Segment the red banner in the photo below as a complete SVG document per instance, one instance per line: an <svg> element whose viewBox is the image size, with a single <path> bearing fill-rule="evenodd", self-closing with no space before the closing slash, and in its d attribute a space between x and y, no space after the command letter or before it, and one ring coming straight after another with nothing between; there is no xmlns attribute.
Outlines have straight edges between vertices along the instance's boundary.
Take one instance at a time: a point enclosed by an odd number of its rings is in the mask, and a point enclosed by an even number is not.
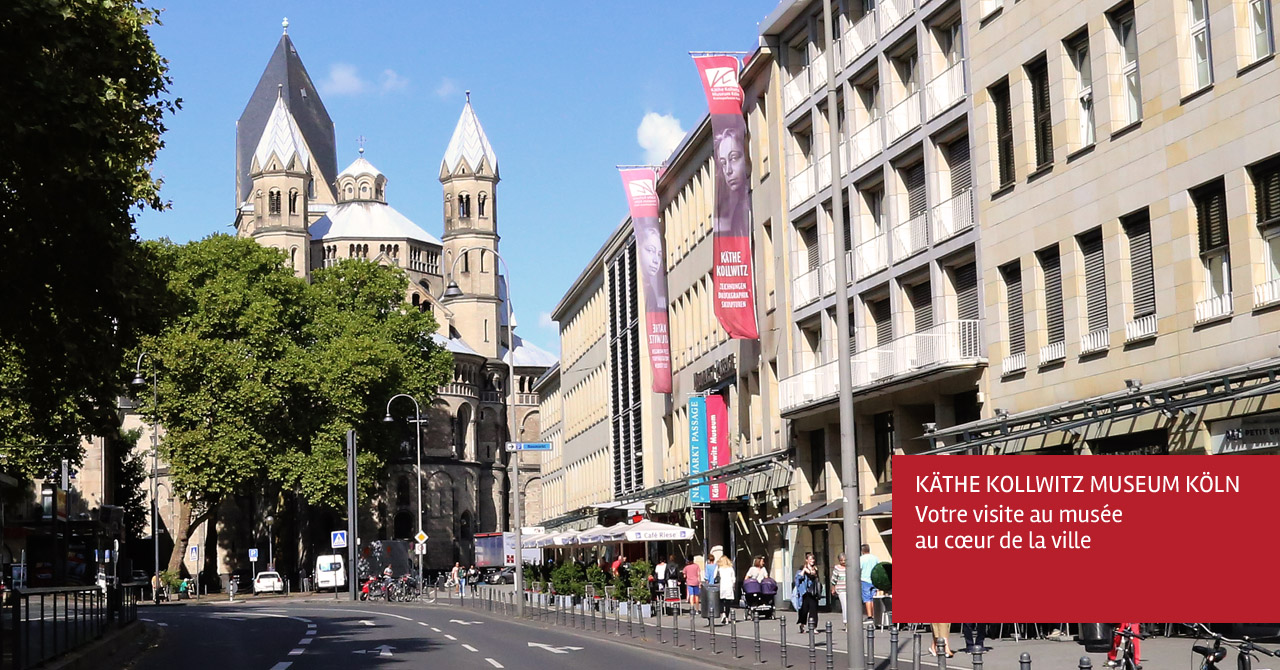
<svg viewBox="0 0 1280 670"><path fill-rule="evenodd" d="M1280 503L1280 460L1272 456L897 456L893 457L894 621L917 622L968 619L975 621L1181 621L1226 622L1275 620L1280 600L1280 571L1273 569L1280 544L1269 515ZM966 584L967 595L957 595L954 584Z"/></svg>
<svg viewBox="0 0 1280 670"><path fill-rule="evenodd" d="M656 174L651 168L620 169L629 205L637 248L640 282L644 292L645 328L652 378L652 391L656 393L672 393L671 356L669 338L667 275L662 231L659 222L659 199L656 192Z"/></svg>
<svg viewBox="0 0 1280 670"><path fill-rule="evenodd" d="M750 163L746 141L747 131L742 109L744 95L738 80L738 58L730 55L695 56L709 106L713 140L713 159L716 175L713 220L714 282L714 312L721 326L731 338L759 339L755 310L751 247L750 196Z"/></svg>
<svg viewBox="0 0 1280 670"><path fill-rule="evenodd" d="M712 469L728 465L731 461L731 450L728 432L728 412L724 396L717 394L706 395L706 431L708 448L707 469ZM728 482L710 483L710 501L715 502L728 500Z"/></svg>

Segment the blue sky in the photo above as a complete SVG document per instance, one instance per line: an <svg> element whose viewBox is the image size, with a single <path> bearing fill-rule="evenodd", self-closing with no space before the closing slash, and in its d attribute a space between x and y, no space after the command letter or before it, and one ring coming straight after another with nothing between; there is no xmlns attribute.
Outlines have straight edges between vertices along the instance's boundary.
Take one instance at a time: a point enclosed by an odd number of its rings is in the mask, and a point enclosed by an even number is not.
<svg viewBox="0 0 1280 670"><path fill-rule="evenodd" d="M498 189L501 250L510 265L520 335L542 347L558 353L558 332L548 315L575 277L624 216L627 207L614 165L656 160L702 117L707 108L689 50L752 50L758 41L758 24L776 5L776 0L605 2L197 2L186 0L168 8L152 33L160 53L170 61L174 95L183 98L183 110L167 120L166 146L154 167L171 210L141 214L137 226L140 236L183 242L230 229L234 216L234 127L279 38L282 18L288 16L290 34L335 123L339 170L357 157L357 136L367 137L366 157L388 176L388 202L432 234L442 234L439 164L469 88L474 106L499 159L502 181Z"/></svg>

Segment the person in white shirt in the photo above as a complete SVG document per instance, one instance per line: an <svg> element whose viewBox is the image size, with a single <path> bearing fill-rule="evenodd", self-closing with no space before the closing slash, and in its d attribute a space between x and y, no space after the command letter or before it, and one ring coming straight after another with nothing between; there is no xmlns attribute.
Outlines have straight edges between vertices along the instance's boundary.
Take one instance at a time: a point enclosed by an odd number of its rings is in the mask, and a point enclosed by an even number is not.
<svg viewBox="0 0 1280 670"><path fill-rule="evenodd" d="M762 554L754 557L752 567L748 569L744 579L753 579L757 581L762 581L768 577L768 571L765 565L765 558Z"/></svg>
<svg viewBox="0 0 1280 670"><path fill-rule="evenodd" d="M717 577L722 614L721 623L726 625L729 620L729 609L734 599L736 583L736 576L732 561L726 556L721 556L717 562Z"/></svg>

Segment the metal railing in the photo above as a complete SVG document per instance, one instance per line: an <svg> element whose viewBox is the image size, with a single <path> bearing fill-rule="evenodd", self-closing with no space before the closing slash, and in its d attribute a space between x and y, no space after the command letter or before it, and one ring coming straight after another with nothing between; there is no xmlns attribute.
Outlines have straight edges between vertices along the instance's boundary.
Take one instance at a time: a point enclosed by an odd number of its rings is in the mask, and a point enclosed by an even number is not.
<svg viewBox="0 0 1280 670"><path fill-rule="evenodd" d="M783 89L784 107L788 113L800 105L808 96L811 91L809 78L810 72L807 66L802 69L784 85Z"/></svg>
<svg viewBox="0 0 1280 670"><path fill-rule="evenodd" d="M929 118L931 119L964 99L965 95L963 59L957 63L949 67L929 82L925 87L927 112Z"/></svg>
<svg viewBox="0 0 1280 670"><path fill-rule="evenodd" d="M1224 294L1202 300L1196 303L1195 308L1195 318L1196 324L1199 324L1228 315L1232 313L1232 299L1229 293Z"/></svg>
<svg viewBox="0 0 1280 670"><path fill-rule="evenodd" d="M441 387L440 393L444 395L451 395L469 397L477 397L477 389L475 385L461 382L451 382Z"/></svg>
<svg viewBox="0 0 1280 670"><path fill-rule="evenodd" d="M1104 350L1109 347L1109 331L1105 326L1086 333L1082 339L1081 355L1086 355Z"/></svg>
<svg viewBox="0 0 1280 670"><path fill-rule="evenodd" d="M914 10L914 4L912 0L885 0L878 5L877 10L879 14L879 33L882 38L895 27L904 21Z"/></svg>
<svg viewBox="0 0 1280 670"><path fill-rule="evenodd" d="M928 232L928 216L924 213L920 213L893 228L892 235L894 244L893 257L894 262L899 262L925 249L929 245Z"/></svg>
<svg viewBox="0 0 1280 670"><path fill-rule="evenodd" d="M848 143L847 163L850 169L860 166L882 151L884 145L882 128L883 124L882 118L876 118L854 134L852 141Z"/></svg>
<svg viewBox="0 0 1280 670"><path fill-rule="evenodd" d="M1257 308L1270 305L1280 301L1280 278L1276 278L1254 286L1254 307Z"/></svg>
<svg viewBox="0 0 1280 670"><path fill-rule="evenodd" d="M821 295L820 276L820 269L815 268L804 273L792 281L792 298L794 307L801 307L818 299Z"/></svg>
<svg viewBox="0 0 1280 670"><path fill-rule="evenodd" d="M1027 363L1025 351L1005 356L1001 364L1001 377L1006 376L1020 372L1025 371Z"/></svg>
<svg viewBox="0 0 1280 670"><path fill-rule="evenodd" d="M1066 355L1065 348L1065 341L1059 341L1042 346L1039 351L1039 365L1042 366L1057 362L1065 359Z"/></svg>
<svg viewBox="0 0 1280 670"><path fill-rule="evenodd" d="M945 240L965 230L972 228L974 224L974 212L971 188L933 207L931 213L933 228L934 242Z"/></svg>
<svg viewBox="0 0 1280 670"><path fill-rule="evenodd" d="M789 207L793 209L797 207L806 200L813 196L816 191L814 167L811 163L790 178L788 184L788 199Z"/></svg>
<svg viewBox="0 0 1280 670"><path fill-rule="evenodd" d="M118 627L137 621L137 605L145 584L123 584L106 591L96 586L41 588L12 591L0 614L0 668L7 670L25 670L62 655L97 639L113 627Z"/></svg>
<svg viewBox="0 0 1280 670"><path fill-rule="evenodd" d="M876 12L872 11L867 13L845 32L842 38L844 58L844 64L847 66L872 47L878 39L875 20Z"/></svg>
<svg viewBox="0 0 1280 670"><path fill-rule="evenodd" d="M921 124L920 94L914 91L888 111L886 116L887 122L887 144L893 144Z"/></svg>
<svg viewBox="0 0 1280 670"><path fill-rule="evenodd" d="M888 235L881 233L857 245L853 251L853 258L856 262L855 271L849 275L861 279L887 267L888 263Z"/></svg>
<svg viewBox="0 0 1280 670"><path fill-rule="evenodd" d="M1138 340L1154 337L1157 333L1157 318L1155 314L1150 314L1138 318L1128 322L1125 328L1126 342L1132 342Z"/></svg>

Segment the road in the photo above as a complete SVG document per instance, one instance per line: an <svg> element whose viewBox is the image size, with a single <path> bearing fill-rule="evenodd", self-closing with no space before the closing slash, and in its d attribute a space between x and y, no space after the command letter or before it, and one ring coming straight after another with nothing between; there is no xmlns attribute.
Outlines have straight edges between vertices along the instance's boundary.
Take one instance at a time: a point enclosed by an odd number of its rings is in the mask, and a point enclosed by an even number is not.
<svg viewBox="0 0 1280 670"><path fill-rule="evenodd" d="M627 645L598 636L583 635L471 613L456 607L396 604L275 600L262 603L165 606L140 608L139 617L162 628L161 642L130 666L135 670L278 670L373 669L397 667L440 667L452 670L545 670L550 667L572 670L649 670L659 667L681 670L705 670L710 667L697 661Z"/></svg>

